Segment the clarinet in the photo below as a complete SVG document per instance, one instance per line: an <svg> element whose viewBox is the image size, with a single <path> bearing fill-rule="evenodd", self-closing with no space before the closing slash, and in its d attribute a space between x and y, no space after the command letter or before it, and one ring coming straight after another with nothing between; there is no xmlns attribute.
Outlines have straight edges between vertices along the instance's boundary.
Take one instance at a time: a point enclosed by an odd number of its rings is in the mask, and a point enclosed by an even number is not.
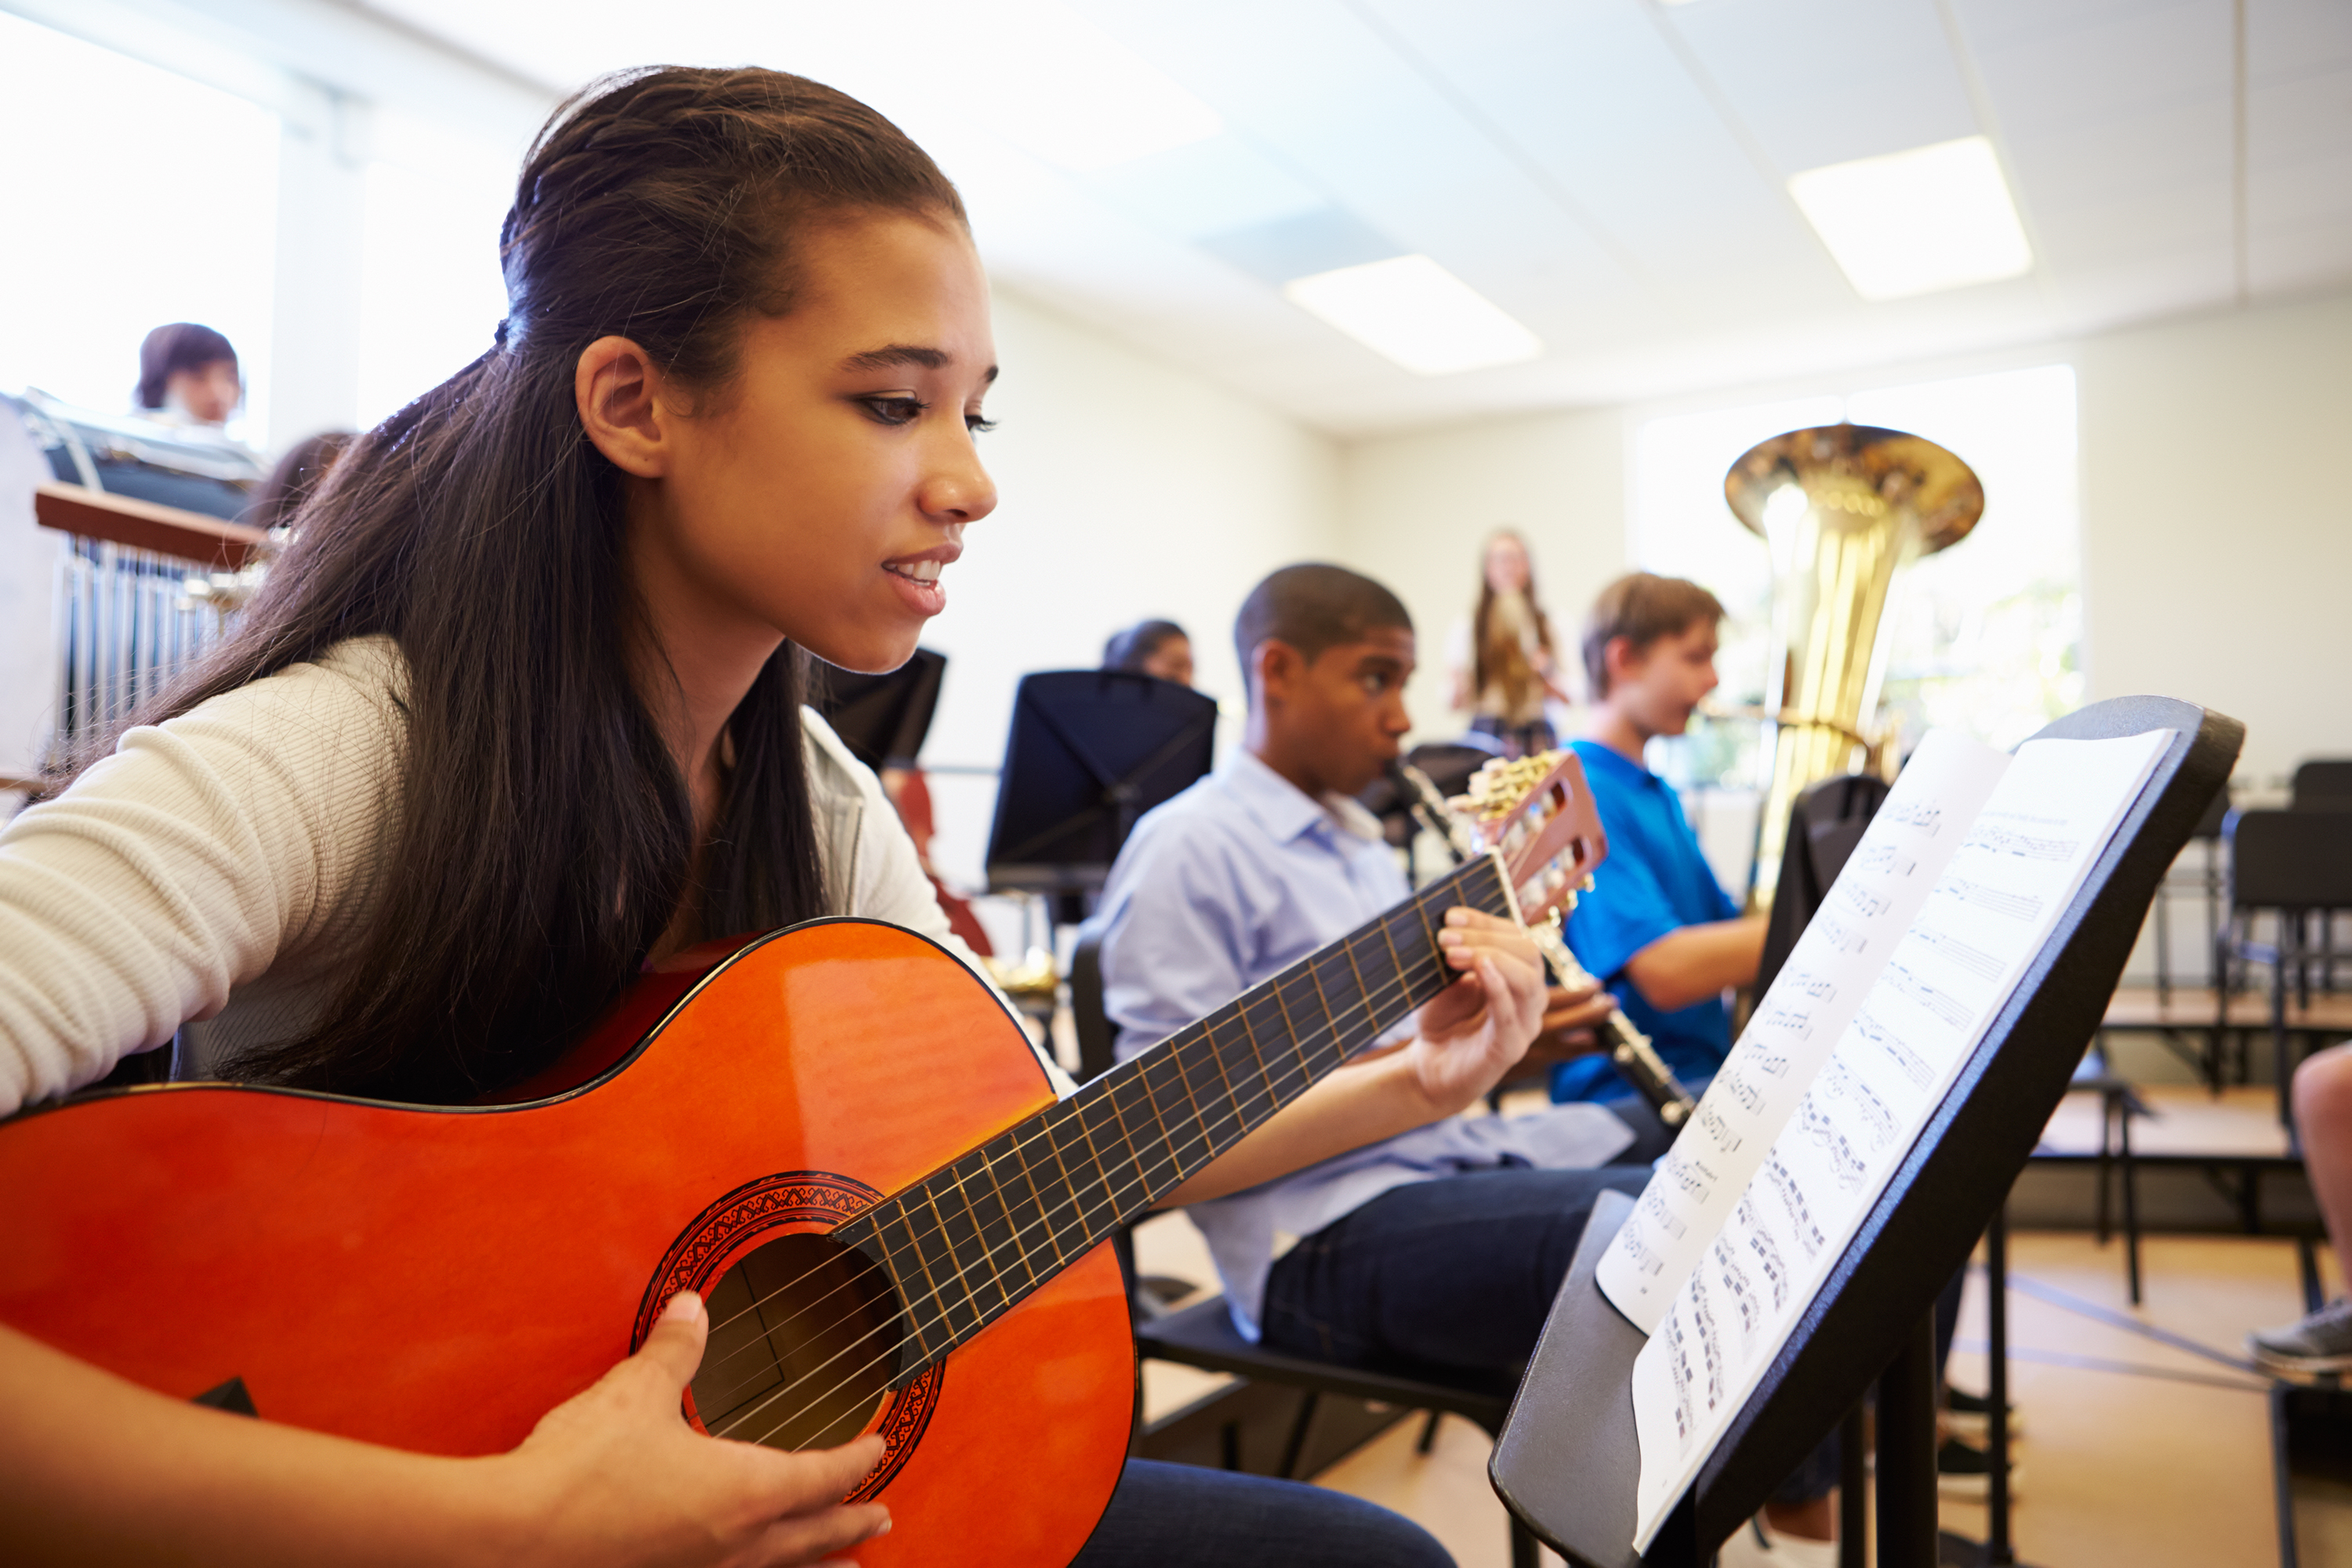
<svg viewBox="0 0 2352 1568"><path fill-rule="evenodd" d="M1651 1106L1668 1129L1681 1128L1695 1109L1696 1100L1676 1079L1646 1036L1641 1033L1621 1008L1613 1007L1596 1031L1613 1068ZM1399 758L1391 763L1390 773L1417 822L1442 838L1457 866L1481 851L1467 826L1451 810L1434 783L1423 772ZM1591 977L1578 962L1565 942L1559 914L1528 931L1564 987L1578 988L1591 984Z"/></svg>

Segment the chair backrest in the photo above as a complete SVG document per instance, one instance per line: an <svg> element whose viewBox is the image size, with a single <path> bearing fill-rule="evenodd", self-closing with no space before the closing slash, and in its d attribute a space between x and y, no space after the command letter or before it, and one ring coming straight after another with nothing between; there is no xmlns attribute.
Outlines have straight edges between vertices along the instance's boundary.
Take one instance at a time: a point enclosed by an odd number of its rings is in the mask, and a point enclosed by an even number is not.
<svg viewBox="0 0 2352 1568"><path fill-rule="evenodd" d="M1101 931L1082 927L1073 955L1068 974L1074 1026L1078 1049L1078 1078L1081 1082L1091 1080L1115 1066L1116 1032L1107 1014L1100 955Z"/></svg>
<svg viewBox="0 0 2352 1568"><path fill-rule="evenodd" d="M2299 810L2352 810L2352 759L2314 759L2304 762L2296 768L2291 782L2290 809Z"/></svg>
<svg viewBox="0 0 2352 1568"><path fill-rule="evenodd" d="M2352 809L2314 810L2242 810L2230 813L2223 837L2230 847L2229 899L2235 909L2352 910Z"/></svg>
<svg viewBox="0 0 2352 1568"><path fill-rule="evenodd" d="M1755 986L1759 997L1769 986L1891 788L1876 775L1856 773L1824 779L1802 790L1792 805L1783 858Z"/></svg>

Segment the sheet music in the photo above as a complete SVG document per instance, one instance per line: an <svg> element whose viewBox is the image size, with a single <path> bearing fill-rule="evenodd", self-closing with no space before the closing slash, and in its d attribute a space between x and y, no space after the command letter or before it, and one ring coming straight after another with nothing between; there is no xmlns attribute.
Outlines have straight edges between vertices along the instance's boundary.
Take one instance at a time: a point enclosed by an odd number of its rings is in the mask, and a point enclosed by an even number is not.
<svg viewBox="0 0 2352 1568"><path fill-rule="evenodd" d="M1612 1302L1645 1332L1653 1332L1710 1240L1721 1228L1941 874L2012 762L2011 755L1951 731L1931 731L1915 752L1719 1071L1598 1267L1597 1282Z"/></svg>
<svg viewBox="0 0 2352 1568"><path fill-rule="evenodd" d="M1641 1449L1636 1550L1644 1550L1737 1415L1990 1024L2043 945L2171 737L2161 731L2110 741L2035 741L2019 750L1813 1079L1680 1288L1635 1363L1632 1388Z"/></svg>

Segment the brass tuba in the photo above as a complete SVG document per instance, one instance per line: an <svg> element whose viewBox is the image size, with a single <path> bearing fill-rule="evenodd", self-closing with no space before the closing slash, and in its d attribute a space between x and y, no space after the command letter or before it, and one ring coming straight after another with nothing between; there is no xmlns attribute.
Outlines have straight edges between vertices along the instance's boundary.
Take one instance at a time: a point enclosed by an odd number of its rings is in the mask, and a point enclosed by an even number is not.
<svg viewBox="0 0 2352 1568"><path fill-rule="evenodd" d="M1881 623L1897 573L1916 558L1946 548L1968 535L1983 511L1983 489L1974 472L1954 454L1924 438L1896 430L1843 424L1787 433L1754 447L1733 464L1725 479L1727 501L1739 521L1764 539L1773 556L1773 637L1763 711L1773 725L1772 773L1764 802L1756 868L1756 907L1768 907L1777 886L1791 807L1798 795L1811 783L1879 762L1874 721L1887 647Z"/></svg>

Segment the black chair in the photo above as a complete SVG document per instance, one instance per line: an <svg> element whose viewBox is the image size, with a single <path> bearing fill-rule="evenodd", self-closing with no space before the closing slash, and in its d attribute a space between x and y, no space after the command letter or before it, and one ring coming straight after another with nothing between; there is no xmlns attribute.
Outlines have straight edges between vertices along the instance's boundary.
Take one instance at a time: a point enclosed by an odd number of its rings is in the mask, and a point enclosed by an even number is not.
<svg viewBox="0 0 2352 1568"><path fill-rule="evenodd" d="M2310 759L2298 765L2291 780L2290 810L2352 810L2352 759Z"/></svg>
<svg viewBox="0 0 2352 1568"><path fill-rule="evenodd" d="M1294 1357L1249 1342L1234 1328L1222 1294L1171 1312L1167 1303L1192 1292L1190 1283L1159 1277L1136 1278L1131 1235L1123 1230L1114 1241L1129 1280L1139 1356L1300 1390L1303 1397L1286 1440L1278 1471L1284 1479L1296 1479L1313 1420L1324 1394L1427 1412L1418 1448L1428 1453L1442 1414L1457 1414L1477 1424L1492 1437L1499 1434L1515 1391L1516 1380L1463 1384L1452 1369L1369 1371ZM1098 931L1085 927L1074 952L1068 979L1082 1080L1093 1079L1115 1065L1116 1033L1106 1012ZM1536 1540L1516 1518L1509 1520L1512 1568L1536 1568Z"/></svg>
<svg viewBox="0 0 2352 1568"><path fill-rule="evenodd" d="M2352 910L2352 810L2250 810L2231 812L2223 832L2229 850L2229 929L2225 950L2235 963L2265 967L2270 971L2270 1026L2281 1122L2292 1128L2290 1084L2295 1062L2291 1041L2323 1034L2352 1032L2352 1010L2341 1017L2312 1006L2315 972L2323 995L2333 989L2333 944L2311 939L2315 922L2324 931L2341 911ZM2265 910L2273 915L2275 941L2259 940L2257 917ZM2298 1002L2293 1017L2288 1005L2291 987Z"/></svg>

